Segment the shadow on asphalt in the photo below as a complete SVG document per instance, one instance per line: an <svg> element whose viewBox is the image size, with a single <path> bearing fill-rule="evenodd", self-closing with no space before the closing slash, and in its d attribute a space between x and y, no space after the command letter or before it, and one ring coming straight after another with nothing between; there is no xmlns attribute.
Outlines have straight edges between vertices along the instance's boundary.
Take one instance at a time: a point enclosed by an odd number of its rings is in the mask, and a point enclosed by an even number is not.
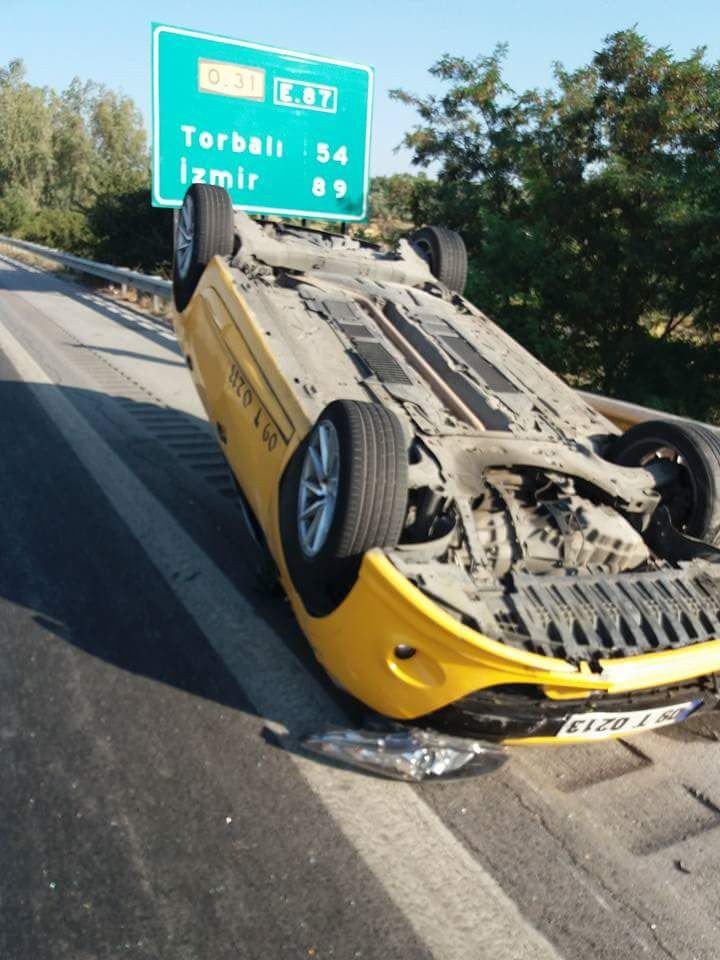
<svg viewBox="0 0 720 960"><path fill-rule="evenodd" d="M238 682L156 569L25 384L14 379L14 373L0 353L0 504L0 605L24 609L49 634L121 670L142 676L232 709L257 714ZM360 722L366 708L333 686L312 655L280 590L267 595L267 581L258 575L262 554L245 527L241 511L207 487L207 503L187 497L187 468L176 460L161 443L156 466L163 471L166 507L221 570L308 673L308 683L319 683L350 724ZM116 400L101 393L66 387L38 386L38 391L60 391L82 414L103 404L118 405ZM307 728L290 730L281 738L267 737L270 744L301 753L297 740L305 733L322 729L338 717L327 717L319 706L316 716L307 716ZM285 690L278 690L277 710L262 718L283 724ZM133 417L133 403L125 399L122 413ZM200 512L212 520L209 537L207 520L198 522ZM186 421L203 428L203 423L185 414ZM203 487L191 476L195 492ZM206 532L200 537L195 535L201 526Z"/></svg>
<svg viewBox="0 0 720 960"><path fill-rule="evenodd" d="M179 367L184 367L185 365L182 360L174 360L166 359L147 354L137 352L100 346L93 344L91 348L94 353L133 358L163 365ZM69 346L75 349L86 350L89 348L84 344L80 344L70 343Z"/></svg>
<svg viewBox="0 0 720 960"><path fill-rule="evenodd" d="M720 710L706 712L690 717L682 723L657 729L655 733L667 738L682 742L708 741L715 742L720 742Z"/></svg>
<svg viewBox="0 0 720 960"><path fill-rule="evenodd" d="M115 667L234 709L256 714L240 684L194 623L30 392L0 354L0 588L0 600L32 612L33 620L50 634ZM364 706L336 688L316 661L278 587L269 592L262 554L244 525L241 511L207 488L206 501L189 501L183 479L188 469L158 440L156 466L162 470L166 497L154 490L165 502L176 520L193 536L193 510L210 515L216 534L198 543L307 672L309 683L318 683L350 725L364 724L370 715ZM60 391L82 415L109 404L121 416L132 417L148 407L125 399L120 412L116 397L77 388L40 386L38 391ZM720 713L700 715L679 726L658 729L657 734L681 741L720 740ZM297 744L302 734L320 731L338 720L319 711L303 727L280 737L272 730L266 731L267 744L307 755ZM283 691L278 691L277 709L263 718L284 725ZM184 422L207 438L205 422L183 413ZM149 437L143 441L143 450L153 443ZM203 488L194 477L195 491Z"/></svg>
<svg viewBox="0 0 720 960"><path fill-rule="evenodd" d="M89 287L85 288L64 278L44 272L32 272L26 269L16 269L11 271L0 271L0 287L14 293L38 293L61 292L63 296L84 307L90 309L123 328L129 330L174 353L181 357L181 351L178 343L167 334L172 334L172 328L169 322L147 316L133 309L132 305L107 299Z"/></svg>

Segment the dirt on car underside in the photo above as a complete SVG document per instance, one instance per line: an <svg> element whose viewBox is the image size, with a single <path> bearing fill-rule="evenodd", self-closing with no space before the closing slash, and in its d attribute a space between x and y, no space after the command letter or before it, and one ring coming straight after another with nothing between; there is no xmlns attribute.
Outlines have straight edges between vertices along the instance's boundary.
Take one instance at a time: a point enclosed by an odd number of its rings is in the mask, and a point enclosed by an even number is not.
<svg viewBox="0 0 720 960"><path fill-rule="evenodd" d="M516 647L577 662L683 647L720 635L720 551L678 544L657 527L659 498L653 474L643 467L622 467L605 456L620 431L470 303L437 282L422 259L406 243L389 254L347 238L275 225L260 226L239 214L240 249L231 263L235 279L250 310L262 323L287 382L295 383L311 423L337 397L377 402L395 412L405 431L410 458L408 514L402 541L387 553L402 573L454 616L489 636Z"/></svg>

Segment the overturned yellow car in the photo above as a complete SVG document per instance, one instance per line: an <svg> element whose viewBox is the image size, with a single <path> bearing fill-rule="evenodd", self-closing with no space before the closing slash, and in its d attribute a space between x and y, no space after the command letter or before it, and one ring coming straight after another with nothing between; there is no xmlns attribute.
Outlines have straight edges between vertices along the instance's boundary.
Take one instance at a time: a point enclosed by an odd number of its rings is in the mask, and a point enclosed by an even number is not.
<svg viewBox="0 0 720 960"><path fill-rule="evenodd" d="M195 185L188 191L179 217L174 268L176 329L188 366L253 522L269 551L302 629L320 662L336 682L375 711L392 718L500 742L587 740L653 729L717 705L720 658L720 471L720 435L698 425L656 421L622 433L462 296L468 260L460 237L441 227L424 227L388 253L351 237L249 218L235 211L222 188Z"/></svg>

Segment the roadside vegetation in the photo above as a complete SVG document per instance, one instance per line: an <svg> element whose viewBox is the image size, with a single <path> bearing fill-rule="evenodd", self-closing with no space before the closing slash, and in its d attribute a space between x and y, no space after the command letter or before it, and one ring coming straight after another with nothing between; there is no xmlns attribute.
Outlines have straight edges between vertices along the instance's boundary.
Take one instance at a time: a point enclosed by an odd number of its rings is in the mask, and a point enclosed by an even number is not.
<svg viewBox="0 0 720 960"><path fill-rule="evenodd" d="M702 48L686 59L676 59L668 49L653 49L634 29L609 36L588 65L570 73L556 63L554 89L516 92L503 80L504 46L473 61L445 55L430 71L442 83L443 93L426 97L398 90L392 96L416 109L419 123L403 138L419 168L432 164L437 178L376 183L377 212L385 221L395 208L398 222L443 223L461 232L469 248L471 267L468 295L552 368L586 389L704 419L719 420L720 404L720 65L707 63Z"/></svg>
<svg viewBox="0 0 720 960"><path fill-rule="evenodd" d="M390 243L420 224L440 222L462 233L471 260L468 296L557 372L579 387L705 420L720 422L720 65L707 62L703 48L680 60L668 48L654 48L634 29L609 36L587 66L569 72L556 63L553 89L515 92L503 78L504 47L472 60L445 55L429 70L442 92L424 96L397 89L392 96L417 110L417 124L403 139L419 172L373 179L370 220L363 234ZM30 86L18 60L0 72L0 231L150 272L168 268L171 214L149 207L147 146L139 113L129 99L95 84L76 81L60 94Z"/></svg>
<svg viewBox="0 0 720 960"><path fill-rule="evenodd" d="M61 93L29 84L22 61L14 60L0 71L0 233L16 236L80 255L154 273L169 269L172 243L172 212L151 208L149 200L149 164L147 140L141 114L130 98L97 84L76 79Z"/></svg>

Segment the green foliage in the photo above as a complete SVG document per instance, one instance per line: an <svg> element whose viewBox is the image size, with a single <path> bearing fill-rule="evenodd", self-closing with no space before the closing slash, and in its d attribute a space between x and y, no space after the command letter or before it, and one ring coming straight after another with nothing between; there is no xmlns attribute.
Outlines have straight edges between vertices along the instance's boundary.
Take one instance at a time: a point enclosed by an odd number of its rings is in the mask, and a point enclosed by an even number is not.
<svg viewBox="0 0 720 960"><path fill-rule="evenodd" d="M443 94L423 97L395 90L393 96L417 109L419 123L405 138L416 165L440 170L436 179L405 174L374 178L371 190L371 235L390 241L424 223L442 223L462 232L471 255L467 294L553 368L579 386L701 418L720 417L720 102L720 65L707 63L702 48L680 60L666 48L653 48L636 30L625 30L608 37L588 65L571 72L556 64L553 90L514 92L502 77L505 46L472 60L445 55L430 70L443 84ZM0 70L0 230L73 252L152 272L168 270L171 247L171 214L150 207L147 185L149 163L141 117L131 99L95 83L74 79L62 93L31 86L18 59Z"/></svg>
<svg viewBox="0 0 720 960"><path fill-rule="evenodd" d="M502 79L503 47L475 60L445 56L430 71L448 87L442 96L417 97L398 90L392 95L416 108L421 122L405 138L417 165L439 164L438 182L415 195L417 222L443 222L464 235L472 258L470 294L551 366L589 388L698 415L711 411L713 395L720 396L718 270L720 247L720 66L708 64L701 49L685 60L675 59L667 48L654 49L634 29L609 36L589 65L571 73L555 65L556 87L552 91L515 93ZM661 339L649 336L650 319Z"/></svg>
<svg viewBox="0 0 720 960"><path fill-rule="evenodd" d="M131 99L95 84L90 100L89 127L97 160L94 183L95 192L97 196L111 192L124 192L141 189L147 182L149 169L146 138L139 110Z"/></svg>
<svg viewBox="0 0 720 960"><path fill-rule="evenodd" d="M90 201L90 185L95 157L91 140L87 127L86 106L87 93L90 85L82 83L75 77L64 92L50 95L50 120L52 128L52 161L47 170L44 200L48 205L64 209L84 209Z"/></svg>
<svg viewBox="0 0 720 960"><path fill-rule="evenodd" d="M66 210L54 208L44 208L37 211L26 224L21 232L24 239L81 256L90 257L94 255L94 244L92 235L88 227L86 215L80 211Z"/></svg>
<svg viewBox="0 0 720 960"><path fill-rule="evenodd" d="M51 94L49 102L52 128L52 162L48 170L45 197L50 205L67 209L88 210L99 196L112 191L121 192L140 188L147 179L148 161L145 135L140 114L131 100L92 82L83 83L76 77L62 94Z"/></svg>
<svg viewBox="0 0 720 960"><path fill-rule="evenodd" d="M388 176L380 176L372 178L370 194L370 220L394 220L404 222L412 221L414 213L414 197L420 183L427 180L424 175L416 176L409 174L396 174Z"/></svg>
<svg viewBox="0 0 720 960"><path fill-rule="evenodd" d="M45 183L46 172L51 161L51 136L46 94L44 90L34 87L27 83L23 63L19 60L12 60L5 69L0 67L0 169L0 193L6 194L8 187L21 188L35 201L41 197Z"/></svg>
<svg viewBox="0 0 720 960"><path fill-rule="evenodd" d="M0 233L11 234L19 234L30 220L35 210L35 205L30 194L26 188L16 185L7 187L0 195Z"/></svg>
<svg viewBox="0 0 720 960"><path fill-rule="evenodd" d="M623 399L709 422L720 423L720 342L705 344L691 340L671 340L654 337L641 330L634 341L627 343L628 352L626 372L627 391L623 395Z"/></svg>
<svg viewBox="0 0 720 960"><path fill-rule="evenodd" d="M100 195L89 213L88 220L94 239L94 255L100 260L139 270L144 272L169 274L173 224L172 211L151 207L149 187L141 189L120 193L110 192Z"/></svg>
<svg viewBox="0 0 720 960"><path fill-rule="evenodd" d="M74 79L62 93L34 87L27 82L22 61L14 60L0 70L0 226L3 231L81 255L107 259L125 265L135 262L147 269L165 262L171 250L171 236L157 225L163 219L150 209L147 188L149 161L141 115L131 99L95 83ZM114 203L117 215L128 219L111 226L107 221Z"/></svg>

